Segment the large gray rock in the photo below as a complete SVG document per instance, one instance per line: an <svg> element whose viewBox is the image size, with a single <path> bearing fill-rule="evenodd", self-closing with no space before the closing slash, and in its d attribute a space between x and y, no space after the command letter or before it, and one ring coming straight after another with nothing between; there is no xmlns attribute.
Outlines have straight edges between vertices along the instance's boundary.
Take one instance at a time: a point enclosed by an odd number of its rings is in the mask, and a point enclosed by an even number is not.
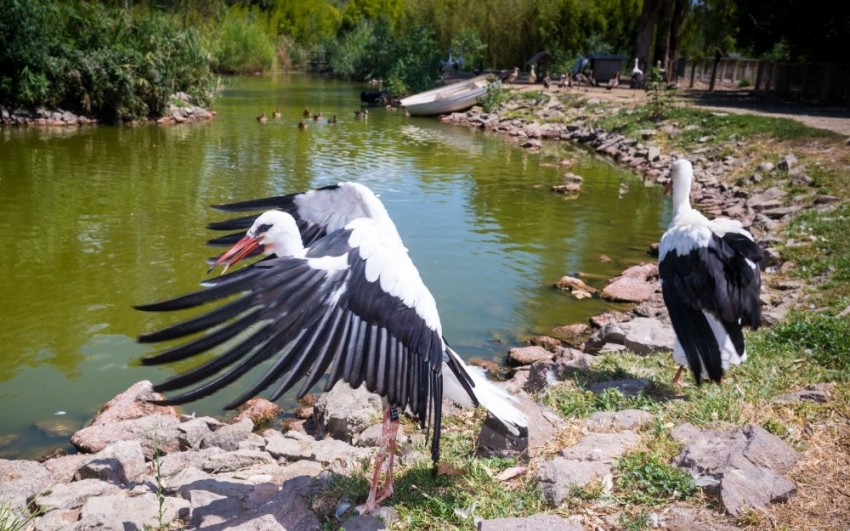
<svg viewBox="0 0 850 531"><path fill-rule="evenodd" d="M519 430L520 434L516 435L509 432L503 424L489 413L483 425L476 444L478 454L486 456L498 456L527 458L535 456L541 447L554 438L560 430L565 428L566 424L557 413L521 395L516 395L514 405L525 414L528 420L528 428Z"/></svg>
<svg viewBox="0 0 850 531"><path fill-rule="evenodd" d="M630 321L618 323L610 322L593 334L586 344L585 350L590 353L594 353L607 343L621 344L637 354L648 354L653 351L660 352L672 352L675 334L671 327L654 318L638 317Z"/></svg>
<svg viewBox="0 0 850 531"><path fill-rule="evenodd" d="M548 387L564 381L577 370L590 368L596 361L596 357L571 348L560 348L554 359L550 361L539 361L531 365L527 378L522 387L523 390L531 394L540 392Z"/></svg>
<svg viewBox="0 0 850 531"><path fill-rule="evenodd" d="M692 507L671 507L664 517L664 527L671 531L736 531L738 527L728 524L723 523L723 515L717 513L708 509Z"/></svg>
<svg viewBox="0 0 850 531"><path fill-rule="evenodd" d="M331 391L321 395L314 407L314 418L316 426L319 432L349 443L367 427L382 417L383 407L381 397L367 391L364 384L359 389L354 389L340 379Z"/></svg>
<svg viewBox="0 0 850 531"><path fill-rule="evenodd" d="M602 298L609 301L637 303L647 301L659 287L658 274L658 268L656 263L647 263L630 267L619 276L614 278L606 285L601 294Z"/></svg>
<svg viewBox="0 0 850 531"><path fill-rule="evenodd" d="M50 471L56 482L66 483L72 481L77 470L87 462L95 457L89 454L78 454L59 456L48 460L43 463L44 467Z"/></svg>
<svg viewBox="0 0 850 531"><path fill-rule="evenodd" d="M235 450L233 451L210 455L202 465L202 470L211 473L216 473L230 472L257 465L275 463L275 459L268 453L256 450Z"/></svg>
<svg viewBox="0 0 850 531"><path fill-rule="evenodd" d="M242 504L239 498L226 496L203 489L196 489L189 492L188 500L190 504L190 514L189 525L193 528L207 527L218 524L224 524L242 514Z"/></svg>
<svg viewBox="0 0 850 531"><path fill-rule="evenodd" d="M84 479L71 483L61 483L51 487L40 495L35 501L35 505L43 511L47 512L59 509L76 509L82 507L89 497L117 494L120 490L120 486L97 479Z"/></svg>
<svg viewBox="0 0 850 531"><path fill-rule="evenodd" d="M309 460L300 460L293 463L284 465L274 464L252 466L241 470L219 475L220 478L230 478L248 481L255 484L268 482L285 487L300 488L308 486L324 469L320 463Z"/></svg>
<svg viewBox="0 0 850 531"><path fill-rule="evenodd" d="M81 465L74 475L74 479L98 479L119 485L140 481L147 473L147 467L142 447L139 441L120 441L108 446Z"/></svg>
<svg viewBox="0 0 850 531"><path fill-rule="evenodd" d="M559 456L543 464L538 470L536 476L540 484L543 496L547 503L554 507L562 503L570 494L574 487L583 487L594 481L602 480L607 474L611 474L615 463L615 458L622 456L626 451L639 445L641 437L630 431L625 431L618 433L599 433L586 435L574 445L561 451Z"/></svg>
<svg viewBox="0 0 850 531"><path fill-rule="evenodd" d="M226 425L206 435L203 440L201 446L205 448L212 447L218 447L227 451L238 450L240 442L245 441L252 433L254 426L253 421L249 418L245 418L234 424Z"/></svg>
<svg viewBox="0 0 850 531"><path fill-rule="evenodd" d="M218 447L214 447L195 451L185 451L173 453L165 455L160 458L159 474L165 478L170 478L189 468L193 468L200 469L203 465L211 456L223 453L225 452Z"/></svg>
<svg viewBox="0 0 850 531"><path fill-rule="evenodd" d="M155 494L149 493L134 497L128 497L122 493L120 494L88 498L81 511L80 520L73 528L78 530L104 528L115 529L116 524L120 525L119 529L133 529L142 530L147 526L156 527L160 524L159 512L160 506ZM189 512L189 502L180 498L166 497L163 504L162 524L166 525L178 518L185 518ZM104 527L103 522L107 523Z"/></svg>
<svg viewBox="0 0 850 531"><path fill-rule="evenodd" d="M758 426L737 427L728 431L714 430L702 430L690 424L682 424L670 432L673 438L687 445L673 461L675 465L687 470L704 485L708 491L718 495L727 511L737 517L749 507L764 508L768 503L786 500L796 490L794 485L782 474L800 459L799 454L785 442Z"/></svg>
<svg viewBox="0 0 850 531"><path fill-rule="evenodd" d="M583 527L568 522L559 516L555 515L538 514L529 517L519 518L501 518L489 520L484 520L478 523L477 531L583 531Z"/></svg>
<svg viewBox="0 0 850 531"><path fill-rule="evenodd" d="M33 461L17 461L0 459L0 500L9 504L14 511L18 512L27 506L28 499L54 483L53 475L41 464Z"/></svg>
<svg viewBox="0 0 850 531"><path fill-rule="evenodd" d="M197 450L201 448L205 438L211 434L214 429L218 429L224 426L224 424L210 417L196 417L188 420L177 426L178 438L181 451L190 450Z"/></svg>
<svg viewBox="0 0 850 531"><path fill-rule="evenodd" d="M354 516L344 521L339 529L346 531L386 531L388 526L380 519L370 515L362 515L360 516Z"/></svg>
<svg viewBox="0 0 850 531"><path fill-rule="evenodd" d="M831 399L831 393L834 386L830 383L809 384L803 389L787 393L773 400L778 403L810 402L819 403L828 403Z"/></svg>
<svg viewBox="0 0 850 531"><path fill-rule="evenodd" d="M618 430L623 429L632 430L637 429L653 420L654 416L648 412L640 410L629 409L613 412L596 412L589 418L585 420L585 425L592 430Z"/></svg>
<svg viewBox="0 0 850 531"><path fill-rule="evenodd" d="M111 444L121 441L130 441L135 440L141 443L146 459L152 460L154 452L153 447L157 446L160 453L170 453L179 451L180 447L177 427L180 423L177 418L169 415L154 414L142 418L118 421L112 424L97 424L81 429L71 437L71 443L82 452L91 453L99 452Z"/></svg>
<svg viewBox="0 0 850 531"><path fill-rule="evenodd" d="M75 524L79 516L79 510L57 509L45 513L34 520L35 531L56 531L67 528Z"/></svg>
<svg viewBox="0 0 850 531"><path fill-rule="evenodd" d="M355 460L369 457L371 453L369 449L355 447L338 440L327 438L319 441L307 434L296 431L289 431L282 435L269 429L264 435L266 435L266 451L275 458L296 461L304 459L312 460L326 465L335 463L349 465Z"/></svg>
<svg viewBox="0 0 850 531"><path fill-rule="evenodd" d="M179 414L173 406L162 406L151 403L147 400L163 400L164 396L153 391L152 383L146 380L138 382L111 400L100 410L91 423L92 426L110 425L121 421L141 418L151 415L162 415L178 418Z"/></svg>
<svg viewBox="0 0 850 531"><path fill-rule="evenodd" d="M314 513L310 511L301 495L295 489L283 489L264 504L255 510L219 524L210 525L203 528L212 531L321 531L322 527Z"/></svg>
<svg viewBox="0 0 850 531"><path fill-rule="evenodd" d="M541 346L534 345L536 346L517 347L509 350L508 357L513 363L520 365L529 365L539 361L551 361L554 357L554 353Z"/></svg>

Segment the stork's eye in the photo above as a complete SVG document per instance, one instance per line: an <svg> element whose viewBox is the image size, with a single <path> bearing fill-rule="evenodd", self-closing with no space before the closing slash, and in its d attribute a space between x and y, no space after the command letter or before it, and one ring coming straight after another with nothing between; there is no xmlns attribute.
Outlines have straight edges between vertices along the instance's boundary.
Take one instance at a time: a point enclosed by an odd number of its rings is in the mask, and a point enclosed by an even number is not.
<svg viewBox="0 0 850 531"><path fill-rule="evenodd" d="M258 234L262 234L267 232L272 226L271 224L265 224L258 226L256 231L257 233Z"/></svg>

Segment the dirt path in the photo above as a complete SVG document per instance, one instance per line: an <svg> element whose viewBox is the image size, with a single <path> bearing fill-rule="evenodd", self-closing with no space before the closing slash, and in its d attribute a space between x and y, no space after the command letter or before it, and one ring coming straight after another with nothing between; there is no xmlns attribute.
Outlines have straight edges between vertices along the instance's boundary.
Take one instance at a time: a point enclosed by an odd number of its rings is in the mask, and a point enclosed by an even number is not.
<svg viewBox="0 0 850 531"><path fill-rule="evenodd" d="M721 90L711 93L706 90L680 89L678 96L680 100L694 106L716 111L738 114L753 114L794 119L810 127L829 130L850 138L850 109L835 107L822 107L765 100L753 96L749 90ZM624 103L642 104L646 102L646 92L642 90L634 90L622 85L611 90L599 87L594 87L587 89L555 89L556 91L583 94L603 100ZM527 85L520 83L513 86L522 90L542 90L542 85Z"/></svg>

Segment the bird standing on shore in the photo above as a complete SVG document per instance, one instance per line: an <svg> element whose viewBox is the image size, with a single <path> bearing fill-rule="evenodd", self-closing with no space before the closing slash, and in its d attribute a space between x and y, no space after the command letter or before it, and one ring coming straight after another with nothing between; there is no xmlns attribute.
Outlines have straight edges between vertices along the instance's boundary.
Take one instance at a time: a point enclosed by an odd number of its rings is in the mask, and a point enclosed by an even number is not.
<svg viewBox="0 0 850 531"><path fill-rule="evenodd" d="M502 81L505 83L513 83L517 78L519 74L519 69L518 67L514 67L513 71L503 78Z"/></svg>
<svg viewBox="0 0 850 531"><path fill-rule="evenodd" d="M664 192L673 194L673 218L659 245L659 272L664 300L676 335L673 356L679 367L673 381L677 386L684 367L690 367L698 385L704 378L719 383L730 365L738 365L747 358L742 327L757 329L760 323L760 275L759 264L764 253L739 221L723 218L710 220L691 207L689 197L693 179L693 167L689 161L681 159L673 163L670 182Z"/></svg>
<svg viewBox="0 0 850 531"><path fill-rule="evenodd" d="M206 313L138 338L142 342L160 342L204 332L198 337L143 360L147 365L171 362L206 353L238 336L235 343L212 359L154 387L158 392L197 387L160 403L183 404L217 392L265 360L273 360L265 373L226 408L234 408L273 385L272 401L303 381L297 396L303 396L329 372L324 387L326 391L341 379L356 388L362 385L383 397L384 410L382 446L366 503L358 509L366 515L393 492L392 471L399 410L409 410L423 426L431 428L432 460L438 462L443 394L465 407L484 406L513 432L528 425L525 416L512 405L510 395L487 380L482 369L467 366L444 340L434 298L425 286L383 204L367 187L354 183L345 183L307 192L216 207L221 210L236 212L276 209L211 225L211 229L234 230L250 224L249 231L214 263L227 268L261 250L268 258L204 283L206 289L166 301L137 307L147 311L169 311L205 305L231 297ZM389 457L386 483L379 491L377 486L388 448ZM215 242L231 241L233 234Z"/></svg>
<svg viewBox="0 0 850 531"><path fill-rule="evenodd" d="M528 83L531 84L535 84L537 80L537 76L534 69L534 65L532 65L530 71L528 79Z"/></svg>

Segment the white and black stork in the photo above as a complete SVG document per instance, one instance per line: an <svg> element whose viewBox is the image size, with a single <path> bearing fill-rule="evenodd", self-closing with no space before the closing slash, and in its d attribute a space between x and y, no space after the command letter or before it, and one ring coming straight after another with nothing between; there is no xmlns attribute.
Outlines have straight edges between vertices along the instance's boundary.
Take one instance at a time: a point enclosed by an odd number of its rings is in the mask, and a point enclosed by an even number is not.
<svg viewBox="0 0 850 531"><path fill-rule="evenodd" d="M443 394L464 407L484 406L513 432L528 425L525 416L511 404L511 396L488 381L480 368L467 366L444 340L434 298L424 284L383 204L367 187L354 183L344 183L311 191L214 207L229 212L272 210L210 225L212 229L231 230L250 228L240 240L242 232L209 242L234 245L213 264L228 267L260 251L267 257L244 268L205 282L202 290L161 302L136 307L148 311L170 311L205 305L229 298L205 313L139 338L144 344L200 335L143 360L147 364L159 364L192 357L226 344L225 350L209 361L153 387L162 392L195 387L160 403L183 404L209 395L231 383L261 363L272 359L265 374L225 408L234 408L274 385L270 400L275 400L302 381L297 396L302 397L326 375L325 392L341 379L356 388L365 383L367 389L384 397L383 441L367 501L359 509L363 514L373 511L382 500L393 494L392 470L399 409L406 410L431 430L432 459L437 463L442 417L441 407ZM388 446L390 450L386 482L379 493L377 487Z"/></svg>
<svg viewBox="0 0 850 531"><path fill-rule="evenodd" d="M673 218L659 245L659 272L664 300L676 335L673 357L680 366L672 383L680 386L679 379L685 366L690 367L698 385L704 377L719 384L728 366L741 364L747 357L742 327L758 328L760 321L760 275L759 264L764 253L739 221L723 218L710 220L691 207L689 198L693 177L693 167L689 161L682 159L673 162L670 182L664 192L673 194Z"/></svg>

